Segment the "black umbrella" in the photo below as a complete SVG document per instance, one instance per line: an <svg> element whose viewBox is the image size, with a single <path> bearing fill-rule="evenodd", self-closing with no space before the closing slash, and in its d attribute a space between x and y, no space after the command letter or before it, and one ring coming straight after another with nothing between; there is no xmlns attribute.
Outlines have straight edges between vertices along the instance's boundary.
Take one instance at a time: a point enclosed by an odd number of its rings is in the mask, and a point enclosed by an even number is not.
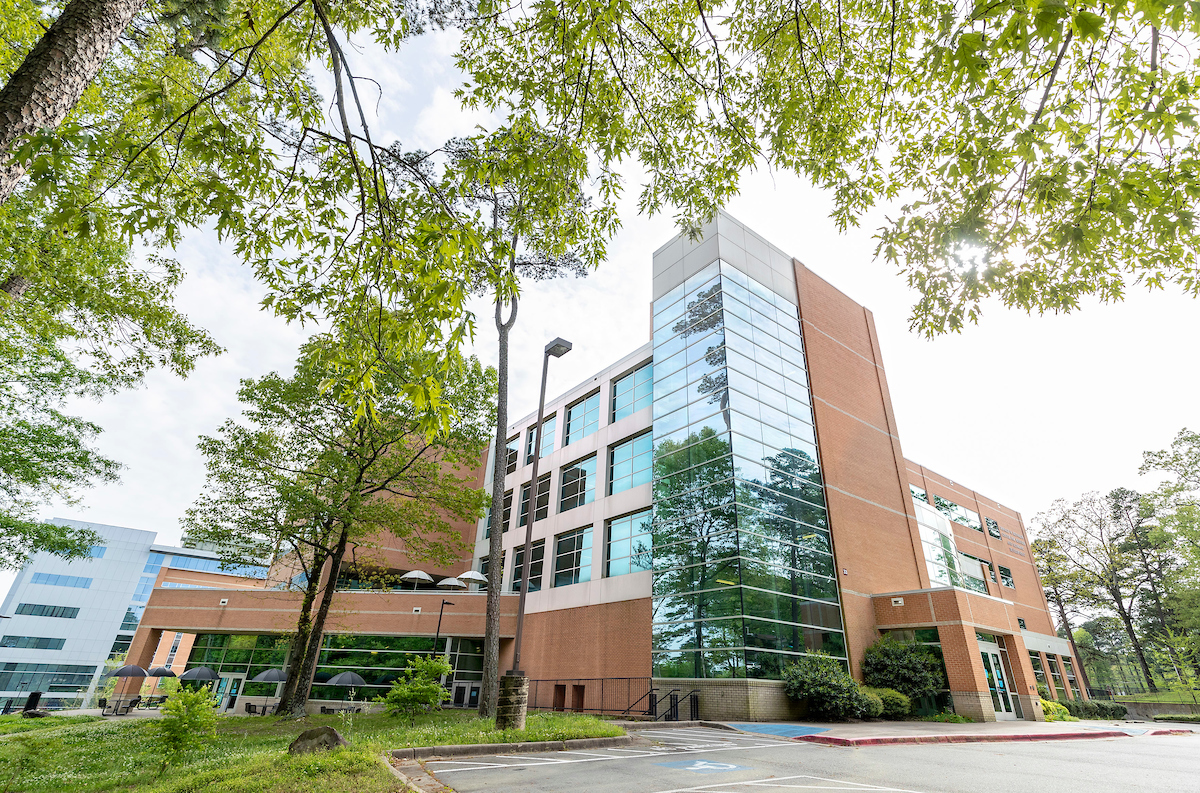
<svg viewBox="0 0 1200 793"><path fill-rule="evenodd" d="M365 685L365 680L359 675L353 672L344 672L331 677L329 680L325 681L325 685L344 686L348 687Z"/></svg>
<svg viewBox="0 0 1200 793"><path fill-rule="evenodd" d="M178 676L170 669L164 666L152 667L148 672L147 675L151 677L164 678L174 678Z"/></svg>
<svg viewBox="0 0 1200 793"><path fill-rule="evenodd" d="M214 681L220 679L215 671L205 666L191 668L178 676L178 679L184 681Z"/></svg>
<svg viewBox="0 0 1200 793"><path fill-rule="evenodd" d="M283 670L270 668L252 678L251 682L287 682L287 675Z"/></svg>
<svg viewBox="0 0 1200 793"><path fill-rule="evenodd" d="M136 665L125 665L105 676L126 677L147 677L149 673L143 668Z"/></svg>

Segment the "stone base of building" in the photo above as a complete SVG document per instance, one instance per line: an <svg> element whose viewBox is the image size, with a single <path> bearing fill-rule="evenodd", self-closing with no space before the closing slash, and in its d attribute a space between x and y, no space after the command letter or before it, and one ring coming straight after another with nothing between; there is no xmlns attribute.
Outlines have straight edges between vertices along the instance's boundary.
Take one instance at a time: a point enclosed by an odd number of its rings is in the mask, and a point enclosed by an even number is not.
<svg viewBox="0 0 1200 793"><path fill-rule="evenodd" d="M730 679L656 678L653 683L660 697L677 688L681 699L692 691L697 691L701 719L709 721L782 721L803 719L806 714L804 706L788 698L782 681L735 678ZM665 705L665 701L659 706L660 712Z"/></svg>
<svg viewBox="0 0 1200 793"><path fill-rule="evenodd" d="M1044 722L1045 718L1041 705L1040 696L1020 695L1019 699L1024 720Z"/></svg>
<svg viewBox="0 0 1200 793"><path fill-rule="evenodd" d="M993 722L997 720L989 692L966 691L964 692L952 691L951 695L954 709L957 714L971 719L978 722Z"/></svg>

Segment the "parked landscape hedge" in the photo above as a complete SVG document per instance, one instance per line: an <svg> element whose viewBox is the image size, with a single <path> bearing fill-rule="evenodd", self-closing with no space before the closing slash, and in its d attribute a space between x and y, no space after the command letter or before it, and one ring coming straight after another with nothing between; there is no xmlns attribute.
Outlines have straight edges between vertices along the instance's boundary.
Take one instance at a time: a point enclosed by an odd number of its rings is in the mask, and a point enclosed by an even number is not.
<svg viewBox="0 0 1200 793"><path fill-rule="evenodd" d="M1127 713L1127 707L1119 703L1102 700L1064 700L1058 702L1073 716L1080 719L1123 719Z"/></svg>
<svg viewBox="0 0 1200 793"><path fill-rule="evenodd" d="M863 690L878 696L881 700L883 707L881 717L887 719L898 720L907 718L911 712L911 699L904 694L891 688L867 688Z"/></svg>
<svg viewBox="0 0 1200 793"><path fill-rule="evenodd" d="M828 656L814 654L803 657L785 668L783 678L785 693L794 700L806 702L809 716L820 720L843 721L853 718L863 718L872 705L855 680L848 674L840 661Z"/></svg>
<svg viewBox="0 0 1200 793"><path fill-rule="evenodd" d="M926 696L933 696L946 685L942 661L928 648L920 644L899 642L889 636L885 636L866 649L861 666L865 685L870 687L891 689L901 693L913 700Z"/></svg>

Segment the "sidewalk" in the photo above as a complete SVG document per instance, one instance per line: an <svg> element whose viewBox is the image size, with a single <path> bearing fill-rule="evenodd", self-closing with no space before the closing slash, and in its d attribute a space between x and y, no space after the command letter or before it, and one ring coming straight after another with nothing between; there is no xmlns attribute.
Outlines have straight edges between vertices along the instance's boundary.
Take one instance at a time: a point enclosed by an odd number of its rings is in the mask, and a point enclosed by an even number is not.
<svg viewBox="0 0 1200 793"><path fill-rule="evenodd" d="M961 724L913 721L842 723L724 723L729 727L743 732L770 735L786 739L840 746L861 746L895 744L1020 741L1073 740L1152 735L1193 734L1198 731L1191 726L1179 724L1152 724L1124 721L1084 720L1076 722L1043 722L1009 721Z"/></svg>

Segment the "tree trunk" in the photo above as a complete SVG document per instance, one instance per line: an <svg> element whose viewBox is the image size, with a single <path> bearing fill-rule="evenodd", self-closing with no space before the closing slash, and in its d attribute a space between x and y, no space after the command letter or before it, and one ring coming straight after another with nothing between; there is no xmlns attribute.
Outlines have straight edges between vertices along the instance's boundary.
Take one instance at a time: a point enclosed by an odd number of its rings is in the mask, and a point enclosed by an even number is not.
<svg viewBox="0 0 1200 793"><path fill-rule="evenodd" d="M1075 658L1079 668L1079 675L1085 690L1090 688L1090 684L1084 661L1079 652L1065 608L1064 597L1057 586L1052 586L1055 604L1058 610L1062 627L1066 632Z"/></svg>
<svg viewBox="0 0 1200 793"><path fill-rule="evenodd" d="M1158 690L1148 666L1143 649L1134 629L1131 616L1126 608L1119 592L1110 592L1121 620L1134 651L1143 675L1151 692L1157 693Z"/></svg>
<svg viewBox="0 0 1200 793"><path fill-rule="evenodd" d="M119 37L145 3L145 0L70 0L60 15L28 54L0 92L0 204L11 196L23 172L21 167L7 162L9 153L19 138L45 128L55 129L63 122L102 67Z"/></svg>
<svg viewBox="0 0 1200 793"><path fill-rule="evenodd" d="M336 547L330 558L329 574L325 581L319 607L313 620L312 625L297 674L297 685L288 712L291 716L300 717L305 716L305 707L308 700L323 639L325 622L328 614L348 542L348 533L343 528Z"/></svg>
<svg viewBox="0 0 1200 793"><path fill-rule="evenodd" d="M311 632L312 605L315 601L320 584L320 572L324 566L324 558L316 558L313 565L318 574L308 580L297 621L296 633L289 649L288 667L293 671L288 675L277 710L280 713L288 713L297 688L299 677L297 673L301 665Z"/></svg>
<svg viewBox="0 0 1200 793"><path fill-rule="evenodd" d="M503 580L503 508L504 486L507 469L507 422L509 334L517 316L517 300L515 296L511 299L511 312L507 321L502 321L503 300L497 296L495 315L495 321L498 332L497 401L494 463L492 473L492 501L490 522L488 584L486 612L483 681L478 713L484 718L494 717L498 701L499 669L499 614Z"/></svg>

